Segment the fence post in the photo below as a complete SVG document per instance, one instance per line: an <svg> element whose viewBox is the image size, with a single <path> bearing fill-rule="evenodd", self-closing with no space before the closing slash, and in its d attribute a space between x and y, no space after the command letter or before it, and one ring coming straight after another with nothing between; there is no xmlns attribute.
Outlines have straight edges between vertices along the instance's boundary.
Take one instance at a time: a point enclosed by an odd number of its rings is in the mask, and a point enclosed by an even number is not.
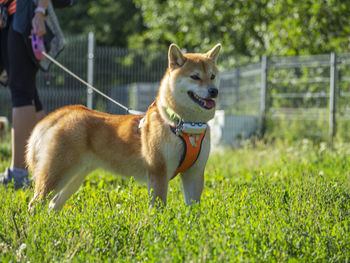
<svg viewBox="0 0 350 263"><path fill-rule="evenodd" d="M337 80L338 76L337 65L337 59L336 54L332 51L330 58L330 88L329 115L329 135L330 145L332 148L333 144L333 139L335 135L336 131L336 105L337 97L336 99L337 93L336 91L337 87Z"/></svg>
<svg viewBox="0 0 350 263"><path fill-rule="evenodd" d="M263 136L265 131L266 125L266 111L267 91L267 69L268 71L267 62L267 56L265 55L262 56L261 67L261 80L260 107L260 135Z"/></svg>
<svg viewBox="0 0 350 263"><path fill-rule="evenodd" d="M239 111L239 95L240 79L240 69L241 68L237 67L235 69L235 81L236 79L235 84L235 100L234 104L237 111Z"/></svg>
<svg viewBox="0 0 350 263"><path fill-rule="evenodd" d="M92 87L93 85L93 76L94 68L93 70L94 62L94 34L93 32L89 32L88 39L88 64L87 71L88 69L87 76L87 81ZM94 108L93 107L93 91L92 89L88 87L87 90L87 107L90 109Z"/></svg>

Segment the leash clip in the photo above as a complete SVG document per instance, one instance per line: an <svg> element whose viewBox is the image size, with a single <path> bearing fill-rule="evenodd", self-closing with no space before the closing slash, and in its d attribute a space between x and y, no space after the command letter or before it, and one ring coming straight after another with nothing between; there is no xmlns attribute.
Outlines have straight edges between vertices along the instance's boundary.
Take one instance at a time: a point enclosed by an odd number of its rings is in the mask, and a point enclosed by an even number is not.
<svg viewBox="0 0 350 263"><path fill-rule="evenodd" d="M182 135L183 127L184 122L183 122L180 118L178 122L175 126L175 133L177 136L181 136Z"/></svg>

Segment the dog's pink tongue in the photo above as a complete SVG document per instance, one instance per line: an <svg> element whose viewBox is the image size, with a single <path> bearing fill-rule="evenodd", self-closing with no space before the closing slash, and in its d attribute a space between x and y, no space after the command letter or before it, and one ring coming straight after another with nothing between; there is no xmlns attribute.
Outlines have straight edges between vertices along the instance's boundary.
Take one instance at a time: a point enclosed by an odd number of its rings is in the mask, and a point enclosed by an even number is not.
<svg viewBox="0 0 350 263"><path fill-rule="evenodd" d="M205 100L205 107L209 109L214 108L216 104L214 100Z"/></svg>

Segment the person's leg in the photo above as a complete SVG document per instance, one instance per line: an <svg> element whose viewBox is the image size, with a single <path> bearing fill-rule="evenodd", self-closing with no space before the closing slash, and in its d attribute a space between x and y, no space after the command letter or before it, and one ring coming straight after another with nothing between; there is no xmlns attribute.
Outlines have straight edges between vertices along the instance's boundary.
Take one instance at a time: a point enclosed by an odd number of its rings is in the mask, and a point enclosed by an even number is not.
<svg viewBox="0 0 350 263"><path fill-rule="evenodd" d="M35 106L29 105L30 106L17 107L13 108L12 115L13 122L12 135L12 159L11 168L26 169L25 158L24 156L26 144L32 129L38 121L40 121L45 115L44 110L36 111Z"/></svg>
<svg viewBox="0 0 350 263"><path fill-rule="evenodd" d="M12 113L13 126L12 131L12 158L11 169L16 168L22 169L26 169L25 158L25 151L26 143L32 130L35 125L37 121L37 117L34 105L28 105L30 106L14 107Z"/></svg>
<svg viewBox="0 0 350 263"><path fill-rule="evenodd" d="M25 151L26 143L32 130L38 119L42 118L44 114L42 110L42 106L39 100L35 86L35 80L38 69L30 56L29 52L33 52L27 47L30 47L30 40L13 30L12 25L11 24L8 33L8 64L9 86L11 91L12 105L12 117L13 115L12 124L12 161L10 169L6 169L5 173L1 176L0 181L5 184L14 180L16 188L27 184L28 180L28 174L25 163Z"/></svg>
<svg viewBox="0 0 350 263"><path fill-rule="evenodd" d="M11 91L13 109L12 112L12 120L13 124L12 133L12 159L11 168L25 169L25 147L30 134L37 121L37 115L35 111L42 110L42 105L38 110L36 103L40 103L35 85L36 74L38 70L29 53L33 51L28 49L29 44L24 41L31 41L15 31L11 24L8 34L8 48L9 70L9 84Z"/></svg>

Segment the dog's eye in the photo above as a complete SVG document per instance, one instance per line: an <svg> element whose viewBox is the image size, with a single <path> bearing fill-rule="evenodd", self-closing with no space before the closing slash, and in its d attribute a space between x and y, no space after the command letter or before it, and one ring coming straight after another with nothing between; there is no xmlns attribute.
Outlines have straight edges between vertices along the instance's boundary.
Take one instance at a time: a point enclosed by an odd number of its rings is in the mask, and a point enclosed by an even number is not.
<svg viewBox="0 0 350 263"><path fill-rule="evenodd" d="M198 75L191 75L190 77L194 80L201 80Z"/></svg>
<svg viewBox="0 0 350 263"><path fill-rule="evenodd" d="M211 76L211 80L214 80L215 79L215 75L213 73Z"/></svg>

